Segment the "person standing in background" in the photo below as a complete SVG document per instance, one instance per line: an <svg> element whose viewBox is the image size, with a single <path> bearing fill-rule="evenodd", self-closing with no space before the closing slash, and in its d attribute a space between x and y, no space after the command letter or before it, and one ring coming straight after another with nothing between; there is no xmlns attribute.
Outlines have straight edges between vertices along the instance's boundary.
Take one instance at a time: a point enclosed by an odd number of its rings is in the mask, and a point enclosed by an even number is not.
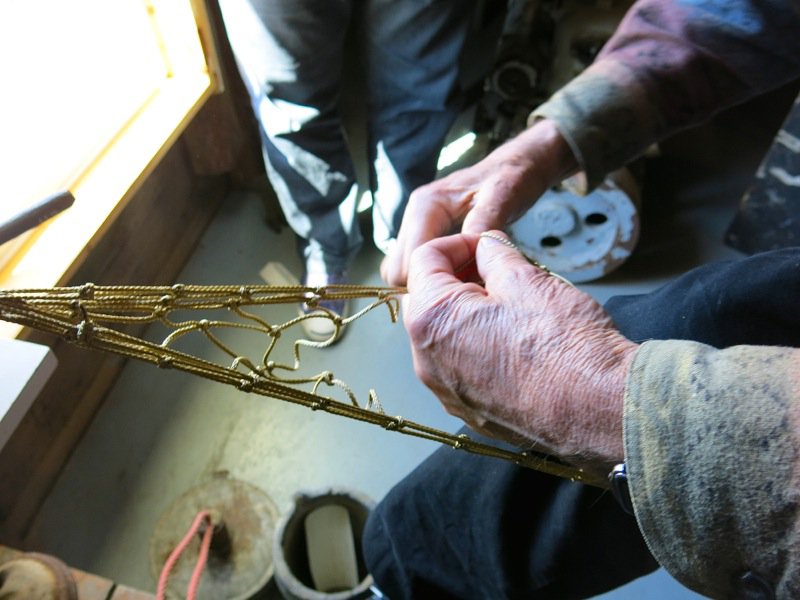
<svg viewBox="0 0 800 600"><path fill-rule="evenodd" d="M412 190L434 179L441 144L460 110L459 58L475 13L476 0L221 0L220 4L228 37L259 124L267 173L288 222L298 237L298 249L304 264L303 285L318 286L347 283L349 269L363 242L357 219L358 186L339 107L346 61L345 43L352 29L365 70L367 140L374 243L386 253L398 234L406 203ZM303 323L311 339L327 340L333 332L333 325L328 319L306 319ZM348 311L344 301L327 301L322 306L344 317Z"/></svg>

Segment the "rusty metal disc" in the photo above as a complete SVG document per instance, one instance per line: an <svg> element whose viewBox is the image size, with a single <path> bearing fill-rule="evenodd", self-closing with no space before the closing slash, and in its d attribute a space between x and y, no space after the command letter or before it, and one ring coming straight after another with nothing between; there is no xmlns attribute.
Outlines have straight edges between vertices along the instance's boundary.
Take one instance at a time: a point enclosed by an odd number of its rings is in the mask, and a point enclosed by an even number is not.
<svg viewBox="0 0 800 600"><path fill-rule="evenodd" d="M152 573L157 580L169 556L185 535L199 512L205 510L211 511L215 521L224 523L227 534L226 549L215 551L213 545L200 580L197 596L198 600L245 600L254 596L266 586L273 574L273 544L278 511L273 501L265 492L248 483L224 477L220 477L189 490L175 501L159 520L150 542L150 562ZM198 535L183 553L170 574L167 586L167 597L184 598L199 554L200 540Z"/></svg>

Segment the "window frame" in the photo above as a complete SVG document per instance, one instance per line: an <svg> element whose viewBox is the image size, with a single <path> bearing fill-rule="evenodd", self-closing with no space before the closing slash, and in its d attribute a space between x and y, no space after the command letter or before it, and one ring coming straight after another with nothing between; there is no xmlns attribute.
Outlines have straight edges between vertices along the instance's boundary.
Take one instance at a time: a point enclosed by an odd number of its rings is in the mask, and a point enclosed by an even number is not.
<svg viewBox="0 0 800 600"><path fill-rule="evenodd" d="M115 137L97 156L93 157L68 186L76 202L68 209L0 247L0 288L24 289L65 285L80 266L99 238L114 221L210 97L225 90L207 6L204 0L185 0L194 19L203 65L200 70L189 67L193 57L175 55L187 48L169 48L173 33L160 28L162 49L171 66L158 92L149 97L133 119L126 123ZM143 4L150 15L175 8L178 0L144 0ZM0 337L16 337L20 328L0 321Z"/></svg>

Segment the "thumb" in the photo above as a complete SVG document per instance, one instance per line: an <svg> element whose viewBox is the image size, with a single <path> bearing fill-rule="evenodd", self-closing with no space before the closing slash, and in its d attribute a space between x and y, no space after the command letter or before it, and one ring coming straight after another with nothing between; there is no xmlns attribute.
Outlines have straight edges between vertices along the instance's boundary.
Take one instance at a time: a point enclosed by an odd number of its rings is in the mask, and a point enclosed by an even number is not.
<svg viewBox="0 0 800 600"><path fill-rule="evenodd" d="M476 265L481 278L484 282L488 292L502 296L506 292L517 295L520 291L519 287L522 281L531 281L530 277L539 275L543 278L547 277L547 272L537 268L523 255L502 231L494 230L483 232L480 237L476 252ZM519 278L520 273L525 273L525 278Z"/></svg>

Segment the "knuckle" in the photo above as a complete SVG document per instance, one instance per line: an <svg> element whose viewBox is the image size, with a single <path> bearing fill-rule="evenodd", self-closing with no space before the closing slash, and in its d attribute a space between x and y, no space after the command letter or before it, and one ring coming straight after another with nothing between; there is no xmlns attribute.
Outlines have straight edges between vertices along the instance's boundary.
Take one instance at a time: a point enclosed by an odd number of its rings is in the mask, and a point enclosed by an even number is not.
<svg viewBox="0 0 800 600"><path fill-rule="evenodd" d="M419 187L412 191L409 197L408 206L412 206L415 207L419 204L424 202L426 198L430 196L432 192L433 184L430 183Z"/></svg>
<svg viewBox="0 0 800 600"><path fill-rule="evenodd" d="M412 343L416 347L422 347L426 341L430 338L430 319L424 314L419 311L415 306L411 306L408 312L405 316L405 327L408 335Z"/></svg>

